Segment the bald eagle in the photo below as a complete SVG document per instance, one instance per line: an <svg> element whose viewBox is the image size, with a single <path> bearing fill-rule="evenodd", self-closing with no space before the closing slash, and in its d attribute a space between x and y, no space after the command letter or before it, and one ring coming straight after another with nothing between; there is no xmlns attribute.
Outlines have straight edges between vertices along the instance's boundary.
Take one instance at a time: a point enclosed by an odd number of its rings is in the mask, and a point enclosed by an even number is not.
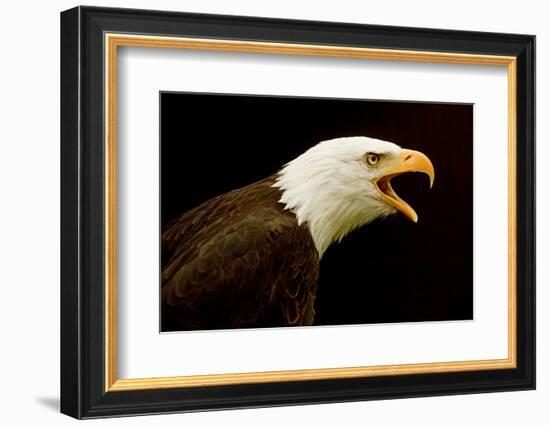
<svg viewBox="0 0 550 425"><path fill-rule="evenodd" d="M417 151L405 149L386 141L365 137L345 137L320 142L287 164L278 172L257 182L213 198L179 216L167 225L161 236L163 266L161 275L162 331L205 329L313 325L315 315L315 302L320 260L329 246L360 226L399 211L415 223L418 214L394 192L390 182L394 176L409 172L422 172L429 176L431 188L434 178L434 168L427 156Z"/></svg>

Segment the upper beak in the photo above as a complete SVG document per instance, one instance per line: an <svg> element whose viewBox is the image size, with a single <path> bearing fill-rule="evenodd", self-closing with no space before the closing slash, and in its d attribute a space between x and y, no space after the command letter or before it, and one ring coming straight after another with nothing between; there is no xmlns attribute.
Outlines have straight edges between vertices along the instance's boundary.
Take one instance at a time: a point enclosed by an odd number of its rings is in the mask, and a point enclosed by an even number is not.
<svg viewBox="0 0 550 425"><path fill-rule="evenodd" d="M430 189L433 185L435 174L433 166L431 162L427 156L420 152L412 150L403 149L397 162L386 169L386 173L377 179L376 186L379 192L384 196L384 200L414 222L418 222L418 217L414 209L398 196L394 191L391 185L391 179L398 175L409 172L421 172L427 174L430 180Z"/></svg>

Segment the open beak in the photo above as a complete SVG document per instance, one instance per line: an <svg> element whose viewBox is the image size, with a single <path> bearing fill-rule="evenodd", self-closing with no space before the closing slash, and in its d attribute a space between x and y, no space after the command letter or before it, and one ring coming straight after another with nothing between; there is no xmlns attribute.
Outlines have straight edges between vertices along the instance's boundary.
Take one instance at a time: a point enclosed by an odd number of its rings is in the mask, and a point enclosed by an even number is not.
<svg viewBox="0 0 550 425"><path fill-rule="evenodd" d="M421 172L427 174L430 180L430 189L433 185L435 175L433 165L427 156L420 152L412 150L402 149L400 157L394 165L390 166L385 174L377 179L376 186L379 192L383 195L384 199L387 203L395 208L415 223L418 221L418 217L414 209L398 196L394 191L391 185L391 179L398 175L409 172Z"/></svg>

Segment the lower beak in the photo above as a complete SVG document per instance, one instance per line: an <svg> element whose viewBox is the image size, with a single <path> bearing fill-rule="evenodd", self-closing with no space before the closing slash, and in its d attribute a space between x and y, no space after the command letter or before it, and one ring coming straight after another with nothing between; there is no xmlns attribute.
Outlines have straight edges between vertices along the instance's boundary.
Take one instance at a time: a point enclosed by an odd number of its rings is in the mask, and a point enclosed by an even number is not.
<svg viewBox="0 0 550 425"><path fill-rule="evenodd" d="M376 186L378 190L383 196L385 201L399 211L408 218L414 222L418 222L418 217L414 209L397 195L394 191L391 185L391 179L396 176L410 172L421 172L427 174L430 180L430 189L433 185L435 175L433 165L427 156L420 152L412 150L403 149L395 165L389 167L384 175L378 178L376 182Z"/></svg>

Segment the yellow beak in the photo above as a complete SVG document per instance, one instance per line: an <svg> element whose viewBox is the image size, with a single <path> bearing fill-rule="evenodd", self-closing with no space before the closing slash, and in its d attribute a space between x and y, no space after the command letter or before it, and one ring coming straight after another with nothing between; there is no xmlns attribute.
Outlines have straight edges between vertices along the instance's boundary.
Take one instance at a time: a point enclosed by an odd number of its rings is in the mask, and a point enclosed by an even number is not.
<svg viewBox="0 0 550 425"><path fill-rule="evenodd" d="M433 185L435 174L433 166L431 162L427 156L420 152L412 150L403 149L398 160L394 164L389 166L384 174L376 180L376 186L378 190L383 196L384 200L415 223L419 220L417 214L414 209L398 196L394 191L391 185L391 179L398 175L409 172L421 172L427 174L430 180L430 189Z"/></svg>

